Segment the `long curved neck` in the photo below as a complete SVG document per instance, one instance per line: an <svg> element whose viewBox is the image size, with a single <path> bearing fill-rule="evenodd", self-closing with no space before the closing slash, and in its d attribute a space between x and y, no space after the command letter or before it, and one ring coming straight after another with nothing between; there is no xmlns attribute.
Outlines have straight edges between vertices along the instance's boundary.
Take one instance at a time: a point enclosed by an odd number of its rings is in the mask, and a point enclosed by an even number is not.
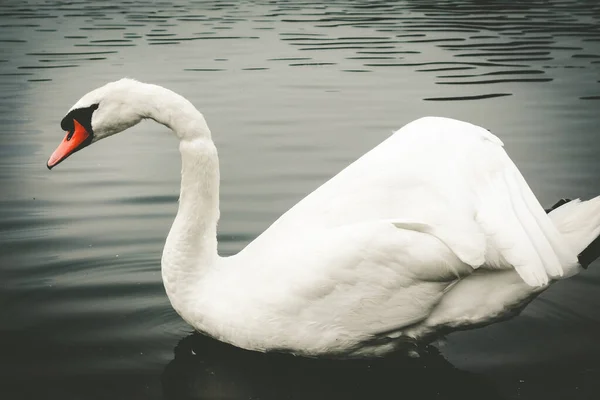
<svg viewBox="0 0 600 400"><path fill-rule="evenodd" d="M219 215L219 171L217 151L211 139L196 139L191 141L185 140L180 141L180 149L182 162L181 185L178 211L166 241L162 260L163 274L166 284L177 279L184 279L197 278L201 275L214 263L218 256L216 232Z"/></svg>
<svg viewBox="0 0 600 400"><path fill-rule="evenodd" d="M181 297L178 292L185 291L184 286L201 278L218 259L216 232L219 215L219 185L220 177L217 151L211 139L211 134L201 113L187 100L171 91L155 85L148 85L143 101L144 117L152 119L171 128L179 139L182 164L179 206L177 214L167 238L162 259L162 273L164 285L174 307L178 310L178 301Z"/></svg>

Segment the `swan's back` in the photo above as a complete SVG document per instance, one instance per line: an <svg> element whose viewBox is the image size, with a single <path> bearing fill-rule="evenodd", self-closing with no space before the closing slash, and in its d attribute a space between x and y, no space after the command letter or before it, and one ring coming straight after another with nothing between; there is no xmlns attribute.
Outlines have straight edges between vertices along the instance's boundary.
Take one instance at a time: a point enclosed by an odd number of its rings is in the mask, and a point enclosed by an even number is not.
<svg viewBox="0 0 600 400"><path fill-rule="evenodd" d="M560 235L529 188L519 171L502 148L502 142L490 132L473 124L441 117L426 117L409 123L309 195L283 215L267 230L244 250L248 252L263 251L280 241L346 225L383 220L393 221L400 228L424 230L442 240L464 262L472 267L515 268L528 284L536 286L547 284L549 278L563 275L565 269L577 268L577 255L560 241Z"/></svg>

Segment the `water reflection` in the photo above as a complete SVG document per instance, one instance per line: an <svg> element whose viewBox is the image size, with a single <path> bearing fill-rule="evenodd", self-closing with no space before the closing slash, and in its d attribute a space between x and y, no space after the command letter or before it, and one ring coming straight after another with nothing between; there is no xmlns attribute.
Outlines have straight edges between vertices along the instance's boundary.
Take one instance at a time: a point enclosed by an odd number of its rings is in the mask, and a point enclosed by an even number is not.
<svg viewBox="0 0 600 400"><path fill-rule="evenodd" d="M411 358L404 356L391 357L383 360L319 360L280 354L266 354L241 350L198 334L192 334L181 340L174 350L175 357L166 367L162 375L163 393L166 399L294 399L392 399L405 398L413 400L424 399L501 399L496 389L481 376L456 369L431 345L420 358Z"/></svg>

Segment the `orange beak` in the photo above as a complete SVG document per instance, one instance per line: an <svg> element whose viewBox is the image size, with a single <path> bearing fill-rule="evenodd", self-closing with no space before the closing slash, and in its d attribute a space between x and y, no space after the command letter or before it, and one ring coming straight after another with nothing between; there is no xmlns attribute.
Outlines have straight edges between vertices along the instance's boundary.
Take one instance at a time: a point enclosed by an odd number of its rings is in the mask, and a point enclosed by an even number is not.
<svg viewBox="0 0 600 400"><path fill-rule="evenodd" d="M52 154L47 163L48 170L52 168L77 151L86 146L90 143L91 135L78 121L74 119L74 128L73 132L68 132L62 142Z"/></svg>

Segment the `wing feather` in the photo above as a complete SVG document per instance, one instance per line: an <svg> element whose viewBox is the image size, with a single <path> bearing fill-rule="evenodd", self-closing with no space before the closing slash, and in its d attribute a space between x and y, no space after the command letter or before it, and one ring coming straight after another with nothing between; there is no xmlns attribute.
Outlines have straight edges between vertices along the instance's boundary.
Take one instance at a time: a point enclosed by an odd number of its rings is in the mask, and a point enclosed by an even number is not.
<svg viewBox="0 0 600 400"><path fill-rule="evenodd" d="M577 257L567 244L540 204L516 166L504 150L502 141L490 132L476 125L444 118L424 118L408 125L396 133L398 145L411 146L418 157L411 159L414 165L426 172L422 178L424 184L431 188L430 193L438 193L438 199L422 199L423 206L434 204L447 209L443 214L425 214L422 222L429 226L427 232L442 240L461 260L474 268L514 268L525 282L532 286L542 286L548 284L549 279L563 276L565 268L569 268L577 263ZM438 166L434 168L421 167L428 164ZM453 196L447 194L452 191L457 193Z"/></svg>
<svg viewBox="0 0 600 400"><path fill-rule="evenodd" d="M477 157L478 165L472 166L480 169L490 166L487 171L487 184L480 185L475 189L478 193L477 219L488 238L487 247L490 251L488 262L492 265L498 265L498 255L506 261L508 265L514 267L524 281L531 286L542 286L548 284L550 278L557 278L564 274L563 267L577 263L577 259L561 240L561 235L548 217L518 169L500 146L488 145L482 148L484 157Z"/></svg>
<svg viewBox="0 0 600 400"><path fill-rule="evenodd" d="M504 150L502 141L485 129L469 123L446 118L426 117L408 124L305 198L280 218L244 251L252 251L269 248L285 238L314 234L319 231L372 221L394 221L397 227L428 233L441 241L463 262L473 268L515 269L527 284L539 287L548 283L549 279L562 276L566 268L577 264L577 257L547 215L517 168Z"/></svg>

